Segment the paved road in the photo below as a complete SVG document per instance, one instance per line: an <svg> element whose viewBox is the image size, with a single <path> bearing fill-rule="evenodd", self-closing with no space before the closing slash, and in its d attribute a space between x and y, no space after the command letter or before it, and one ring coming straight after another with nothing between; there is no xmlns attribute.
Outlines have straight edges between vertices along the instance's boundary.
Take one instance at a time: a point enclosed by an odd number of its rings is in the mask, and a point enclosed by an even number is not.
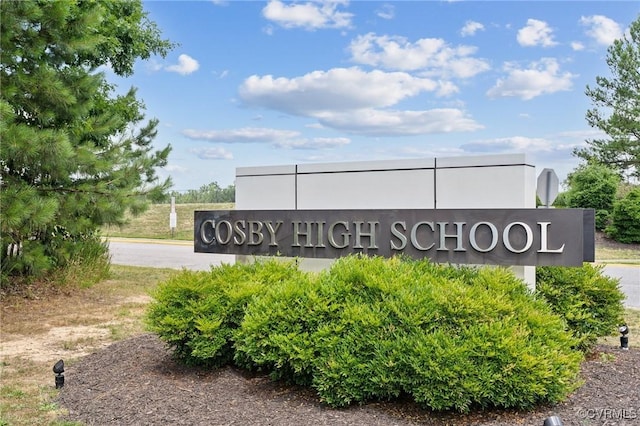
<svg viewBox="0 0 640 426"><path fill-rule="evenodd" d="M640 308L640 265L606 265L604 271L605 274L620 279L620 286L622 290L626 295L625 306L636 308Z"/></svg>
<svg viewBox="0 0 640 426"><path fill-rule="evenodd" d="M130 239L110 239L109 245L112 263L117 264L136 266L144 266L162 268L201 270L208 270L213 266L217 266L223 263L235 263L235 255L222 255L202 253L194 253L193 242L185 241L177 241Z"/></svg>
<svg viewBox="0 0 640 426"><path fill-rule="evenodd" d="M200 253L193 253L193 243L189 241L139 240L127 239L111 239L109 244L111 257L114 264L170 268L177 269L207 270L222 263L235 263L235 255L223 255ZM640 265L607 265L604 270L605 274L620 279L621 288L626 296L625 304L627 307L640 308Z"/></svg>

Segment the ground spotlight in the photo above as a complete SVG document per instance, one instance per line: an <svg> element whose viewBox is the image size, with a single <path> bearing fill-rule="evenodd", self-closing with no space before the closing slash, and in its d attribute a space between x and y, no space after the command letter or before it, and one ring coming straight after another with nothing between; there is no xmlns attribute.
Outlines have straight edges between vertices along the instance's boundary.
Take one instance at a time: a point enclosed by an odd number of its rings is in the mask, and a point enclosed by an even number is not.
<svg viewBox="0 0 640 426"><path fill-rule="evenodd" d="M555 416L553 416L546 418L544 421L543 426L563 426L563 424L559 417Z"/></svg>
<svg viewBox="0 0 640 426"><path fill-rule="evenodd" d="M60 360L54 364L53 369L54 374L55 372L55 388L58 389L62 388L64 385L64 363L62 359Z"/></svg>
<svg viewBox="0 0 640 426"><path fill-rule="evenodd" d="M624 326L619 327L619 332L621 333L620 340L620 345L621 349L626 350L630 349L629 348L628 343L628 338L627 334L629 333L629 329L627 325L622 325Z"/></svg>

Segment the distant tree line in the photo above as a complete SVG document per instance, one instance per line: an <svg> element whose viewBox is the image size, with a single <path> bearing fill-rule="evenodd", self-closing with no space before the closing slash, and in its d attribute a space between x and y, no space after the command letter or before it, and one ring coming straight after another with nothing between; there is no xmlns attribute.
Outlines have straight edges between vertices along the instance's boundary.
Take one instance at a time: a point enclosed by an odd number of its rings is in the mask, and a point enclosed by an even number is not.
<svg viewBox="0 0 640 426"><path fill-rule="evenodd" d="M185 192L171 191L162 202L165 203L170 203L171 197L175 197L175 201L177 204L198 203L231 203L235 202L235 185L231 184L223 189L216 181L202 186L196 190L189 190Z"/></svg>

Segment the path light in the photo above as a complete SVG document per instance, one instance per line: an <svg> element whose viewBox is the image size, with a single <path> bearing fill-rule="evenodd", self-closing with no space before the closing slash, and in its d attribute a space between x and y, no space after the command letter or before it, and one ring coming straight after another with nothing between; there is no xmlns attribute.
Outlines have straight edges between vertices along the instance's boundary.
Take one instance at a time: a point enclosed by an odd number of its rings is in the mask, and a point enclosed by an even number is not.
<svg viewBox="0 0 640 426"><path fill-rule="evenodd" d="M621 333L620 340L620 345L621 349L625 350L629 350L628 343L628 338L627 334L629 333L629 329L627 325L622 325L624 326L619 327L619 332Z"/></svg>
<svg viewBox="0 0 640 426"><path fill-rule="evenodd" d="M559 417L555 416L551 416L544 420L543 426L563 426L563 424Z"/></svg>
<svg viewBox="0 0 640 426"><path fill-rule="evenodd" d="M55 372L55 388L58 389L63 387L65 378L64 377L64 363L62 359L60 360L54 364L53 369L54 374Z"/></svg>

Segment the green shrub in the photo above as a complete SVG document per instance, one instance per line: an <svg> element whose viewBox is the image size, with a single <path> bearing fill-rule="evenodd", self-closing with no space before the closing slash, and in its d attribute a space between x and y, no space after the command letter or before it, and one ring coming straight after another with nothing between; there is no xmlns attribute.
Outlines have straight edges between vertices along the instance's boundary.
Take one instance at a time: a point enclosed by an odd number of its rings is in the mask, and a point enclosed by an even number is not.
<svg viewBox="0 0 640 426"><path fill-rule="evenodd" d="M609 224L611 220L611 214L609 211L605 210L597 210L595 213L595 228L598 230L604 230Z"/></svg>
<svg viewBox="0 0 640 426"><path fill-rule="evenodd" d="M300 284L292 281L273 287L247 305L244 319L236 334L236 360L239 365L271 371L273 377L313 386L323 401L332 406L342 406L355 402L393 398L405 392L422 405L436 410L451 409L466 411L473 406L530 407L537 403L559 401L575 388L581 354L570 349L576 343L564 329L564 322L541 300L534 299L522 282L504 269L476 269L434 265L425 261L355 257L340 258L330 270Z"/></svg>
<svg viewBox="0 0 640 426"><path fill-rule="evenodd" d="M635 187L622 198L614 203L613 212L611 216L611 224L606 230L607 234L617 241L625 243L640 243L640 187Z"/></svg>
<svg viewBox="0 0 640 426"><path fill-rule="evenodd" d="M619 175L607 166L599 164L582 164L569 174L567 181L569 188L566 194L566 206L574 208L592 208L596 210L596 229L603 230L607 224L608 216L612 211L618 185L620 181Z"/></svg>
<svg viewBox="0 0 640 426"><path fill-rule="evenodd" d="M549 303L553 311L565 319L568 328L573 334L577 341L576 348L585 351L590 350L596 342L598 337L610 335L616 332L616 327L620 324L624 309L623 305L624 295L619 288L619 280L602 275L602 266L585 263L582 267L571 267L549 266L536 268L536 293Z"/></svg>
<svg viewBox="0 0 640 426"><path fill-rule="evenodd" d="M212 269L208 272L183 270L158 287L153 295L154 299L147 311L146 321L149 329L154 332L174 349L176 355L187 363L219 366L228 363L233 357L233 332L239 325L244 315L245 306L255 296L280 282L294 279L302 274L294 264L273 260L266 262L248 264L224 265Z"/></svg>

